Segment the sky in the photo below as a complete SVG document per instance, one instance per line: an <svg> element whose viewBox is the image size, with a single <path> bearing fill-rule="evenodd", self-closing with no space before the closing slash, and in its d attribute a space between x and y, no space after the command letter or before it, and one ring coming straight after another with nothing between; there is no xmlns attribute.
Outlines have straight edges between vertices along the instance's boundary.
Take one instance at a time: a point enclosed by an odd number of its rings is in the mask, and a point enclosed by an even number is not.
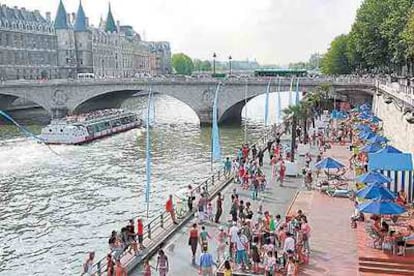
<svg viewBox="0 0 414 276"><path fill-rule="evenodd" d="M291 62L306 61L312 53L324 53L334 37L340 34L349 32L355 17L356 11L363 0L202 0L112 0L111 5L115 20L120 20L121 25L132 25L141 36L147 40L153 40L170 41L173 53L182 52L192 57L211 60L215 51L218 60L226 60L230 54L234 60L256 60L261 64L287 64ZM31 10L38 9L44 15L46 11L50 11L54 19L59 0L0 0L1 5L24 7ZM108 9L109 0L82 0L85 12L90 19L91 24L98 25L101 15L105 20ZM63 0L67 12L76 12L79 4L79 0Z"/></svg>

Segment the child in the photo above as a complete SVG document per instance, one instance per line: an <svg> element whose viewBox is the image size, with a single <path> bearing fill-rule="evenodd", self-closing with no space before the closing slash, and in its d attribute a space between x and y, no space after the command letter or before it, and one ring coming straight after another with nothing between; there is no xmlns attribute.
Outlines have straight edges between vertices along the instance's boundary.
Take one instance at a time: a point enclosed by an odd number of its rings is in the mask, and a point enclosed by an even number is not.
<svg viewBox="0 0 414 276"><path fill-rule="evenodd" d="M207 209L207 215L208 219L212 222L214 220L213 207L211 202L208 202Z"/></svg>
<svg viewBox="0 0 414 276"><path fill-rule="evenodd" d="M222 275L227 276L232 276L232 269L229 261L227 259L224 263L224 274Z"/></svg>
<svg viewBox="0 0 414 276"><path fill-rule="evenodd" d="M253 244L252 242L251 251L251 255L253 263L252 269L254 273L258 273L259 271L259 265L261 261L260 258L259 250L257 245L258 239L259 238L255 238Z"/></svg>
<svg viewBox="0 0 414 276"><path fill-rule="evenodd" d="M296 276L298 271L297 267L297 263L291 255L288 260L287 267L287 276Z"/></svg>
<svg viewBox="0 0 414 276"><path fill-rule="evenodd" d="M210 239L211 239L211 237L205 228L205 226L202 226L200 234L199 233L200 243L201 247L204 248L204 247L208 248L208 242L207 238Z"/></svg>
<svg viewBox="0 0 414 276"><path fill-rule="evenodd" d="M151 267L149 261L149 259L146 259L144 263L144 274L142 275L147 276L151 276Z"/></svg>
<svg viewBox="0 0 414 276"><path fill-rule="evenodd" d="M265 265L265 275L268 276L272 276L274 273L276 266L276 259L273 255L273 253L274 252L270 251L267 253L267 257Z"/></svg>

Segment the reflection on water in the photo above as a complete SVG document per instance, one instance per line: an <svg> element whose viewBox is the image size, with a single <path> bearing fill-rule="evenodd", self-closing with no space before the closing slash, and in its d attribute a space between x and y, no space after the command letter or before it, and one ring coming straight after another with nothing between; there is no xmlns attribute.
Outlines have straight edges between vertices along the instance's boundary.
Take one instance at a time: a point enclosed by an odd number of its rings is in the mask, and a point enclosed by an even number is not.
<svg viewBox="0 0 414 276"><path fill-rule="evenodd" d="M82 146L52 146L53 151L47 147L22 137L10 126L0 126L0 200L0 275L72 275L79 272L87 251L94 250L98 258L107 253L107 237L113 229L118 229L132 217L144 215L145 140L144 130L136 129ZM175 99L164 96L157 96L155 100L155 114L156 122L152 131L153 167L152 172L151 215L158 213L170 193L179 193L185 190L185 186L203 177L210 171L210 128L200 128L196 114L185 105ZM243 142L243 127L222 127L221 132L221 144L225 155L233 154L235 148ZM139 113L146 106L145 98L134 98L125 103L126 107ZM258 138L264 129L253 123L248 129L250 142ZM254 113L259 107L250 104L248 110ZM34 126L31 130L39 132L41 126Z"/></svg>

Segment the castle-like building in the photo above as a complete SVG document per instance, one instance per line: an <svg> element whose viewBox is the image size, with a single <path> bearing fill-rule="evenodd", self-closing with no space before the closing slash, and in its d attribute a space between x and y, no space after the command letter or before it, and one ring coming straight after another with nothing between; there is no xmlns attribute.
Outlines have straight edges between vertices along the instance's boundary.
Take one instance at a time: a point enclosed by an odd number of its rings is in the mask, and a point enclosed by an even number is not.
<svg viewBox="0 0 414 276"><path fill-rule="evenodd" d="M110 5L106 20L101 20L98 27L90 26L80 1L77 13L70 14L66 12L63 2L60 0L55 20L52 21L50 13L46 13L46 18L42 17L39 11L29 11L23 8L0 6L0 80L30 79L76 78L80 73L90 73L97 78L123 78L134 77L144 74L171 74L171 54L169 42L153 42L143 41L138 33L130 26L120 25L119 21L115 22Z"/></svg>

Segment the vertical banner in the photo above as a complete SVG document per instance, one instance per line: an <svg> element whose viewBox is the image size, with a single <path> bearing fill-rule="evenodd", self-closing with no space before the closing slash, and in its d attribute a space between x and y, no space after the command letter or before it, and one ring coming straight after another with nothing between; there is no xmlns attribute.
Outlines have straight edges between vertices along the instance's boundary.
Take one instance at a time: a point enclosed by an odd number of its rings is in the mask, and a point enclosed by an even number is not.
<svg viewBox="0 0 414 276"><path fill-rule="evenodd" d="M277 122L280 123L282 120L282 112L281 95L281 77L279 77L278 81L278 85L277 92L278 90L277 97L277 112L278 118Z"/></svg>
<svg viewBox="0 0 414 276"><path fill-rule="evenodd" d="M220 140L218 124L218 94L220 87L220 82L217 86L215 93L213 105L213 111L212 132L212 161L221 161L221 155Z"/></svg>
<svg viewBox="0 0 414 276"><path fill-rule="evenodd" d="M267 86L265 102L265 127L269 126L268 125L269 105L269 94L271 82L271 78L270 78Z"/></svg>
<svg viewBox="0 0 414 276"><path fill-rule="evenodd" d="M300 80L298 76L296 84L296 90L295 101L295 105L298 105L300 101L299 88L299 82Z"/></svg>
<svg viewBox="0 0 414 276"><path fill-rule="evenodd" d="M152 90L150 86L150 89L148 97L147 109L146 128L146 182L145 197L145 201L147 204L147 218L149 214L149 212L150 192L151 184L151 146L150 141L151 143L150 134L150 120L151 110L153 105L152 100Z"/></svg>
<svg viewBox="0 0 414 276"><path fill-rule="evenodd" d="M293 89L294 77L292 76L290 85L289 94L289 101L288 105L292 105L293 103L293 98L292 93L293 95Z"/></svg>

